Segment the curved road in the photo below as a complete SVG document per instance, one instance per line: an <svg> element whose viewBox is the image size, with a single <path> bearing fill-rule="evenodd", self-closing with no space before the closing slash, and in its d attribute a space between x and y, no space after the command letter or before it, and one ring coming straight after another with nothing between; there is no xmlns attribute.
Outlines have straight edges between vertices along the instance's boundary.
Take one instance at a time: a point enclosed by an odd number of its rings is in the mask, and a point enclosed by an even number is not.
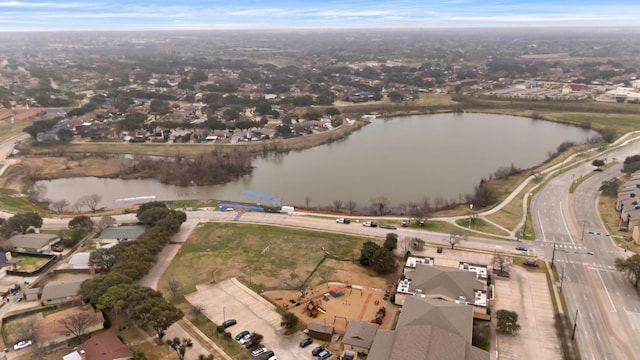
<svg viewBox="0 0 640 360"><path fill-rule="evenodd" d="M621 164L617 164L601 172L595 173L590 158L580 165L550 180L533 198L531 204L531 215L537 237L534 247L537 252L548 259L553 259L561 280L562 290L572 322L577 319L575 337L583 359L636 359L633 345L640 333L640 300L626 276L615 270L614 259L628 255L609 238L599 216L596 203L600 185L604 181L621 175ZM621 161L626 157L640 152L640 143L632 143L600 157ZM578 186L573 195L568 192L572 182L586 175L592 175Z"/></svg>

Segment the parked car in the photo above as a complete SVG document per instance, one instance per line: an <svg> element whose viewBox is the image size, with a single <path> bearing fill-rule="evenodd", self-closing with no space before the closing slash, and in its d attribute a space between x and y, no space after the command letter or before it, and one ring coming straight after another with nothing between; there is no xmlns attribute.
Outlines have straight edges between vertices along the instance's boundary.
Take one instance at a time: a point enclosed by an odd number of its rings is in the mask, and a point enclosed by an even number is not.
<svg viewBox="0 0 640 360"><path fill-rule="evenodd" d="M372 221L367 221L363 223L363 226L368 227L376 227L378 226L377 223L376 223Z"/></svg>
<svg viewBox="0 0 640 360"><path fill-rule="evenodd" d="M223 328L227 328L233 326L237 324L237 321L234 319L230 319L225 321L222 323Z"/></svg>
<svg viewBox="0 0 640 360"><path fill-rule="evenodd" d="M350 220L345 218L340 218L336 219L336 221L337 223L348 224L350 223Z"/></svg>
<svg viewBox="0 0 640 360"><path fill-rule="evenodd" d="M236 333L235 339L236 341L240 341L243 338L248 335L250 335L250 332L246 330L244 330L237 334Z"/></svg>
<svg viewBox="0 0 640 360"><path fill-rule="evenodd" d="M523 251L528 251L527 247L521 245L517 245L519 246L516 246L516 250Z"/></svg>
<svg viewBox="0 0 640 360"><path fill-rule="evenodd" d="M334 355L333 354L331 351L325 349L317 355L318 360L324 360L329 358Z"/></svg>
<svg viewBox="0 0 640 360"><path fill-rule="evenodd" d="M299 346L303 348L308 346L313 343L313 339L311 338L306 338L302 340L301 340L299 344Z"/></svg>
<svg viewBox="0 0 640 360"><path fill-rule="evenodd" d="M20 340L14 344L14 350L19 350L28 347L32 345L32 341L30 340Z"/></svg>
<svg viewBox="0 0 640 360"><path fill-rule="evenodd" d="M253 343L250 337L249 340L242 345L247 349L247 350L252 348L253 347Z"/></svg>
<svg viewBox="0 0 640 360"><path fill-rule="evenodd" d="M317 347L313 349L311 353L313 355L311 356L316 356L321 353L321 352L325 350L324 346L317 346Z"/></svg>
<svg viewBox="0 0 640 360"><path fill-rule="evenodd" d="M247 334L247 335L240 339L239 342L240 344L244 346L247 343L251 341L251 334Z"/></svg>
<svg viewBox="0 0 640 360"><path fill-rule="evenodd" d="M252 351L251 354L253 357L257 357L262 354L268 351L267 350L267 349L263 347L261 348L259 348Z"/></svg>
<svg viewBox="0 0 640 360"><path fill-rule="evenodd" d="M63 252L63 250L62 246L58 245L59 244L55 244L51 246L51 250L55 252Z"/></svg>

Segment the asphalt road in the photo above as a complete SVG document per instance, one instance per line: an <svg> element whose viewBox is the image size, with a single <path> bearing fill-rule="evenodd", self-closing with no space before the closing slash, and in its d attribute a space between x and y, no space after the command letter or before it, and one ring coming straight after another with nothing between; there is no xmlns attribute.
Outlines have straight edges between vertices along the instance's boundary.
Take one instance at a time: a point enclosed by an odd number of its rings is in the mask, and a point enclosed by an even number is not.
<svg viewBox="0 0 640 360"><path fill-rule="evenodd" d="M616 246L607 235L598 215L596 200L601 182L620 175L620 163L602 172L593 173L592 158L571 170L552 179L533 197L531 204L531 215L537 238L535 245L536 250L547 259L553 259L562 280L562 291L568 307L568 316L577 320L575 337L583 359L632 359L637 358L632 349L633 340L640 335L640 302L636 293L626 276L616 271L614 265L615 258L627 255L623 250ZM626 157L640 152L640 144L635 143L605 155L610 160L617 159L621 162ZM586 175L592 175L577 188L572 196L569 192L570 184ZM554 243L556 247L554 256Z"/></svg>

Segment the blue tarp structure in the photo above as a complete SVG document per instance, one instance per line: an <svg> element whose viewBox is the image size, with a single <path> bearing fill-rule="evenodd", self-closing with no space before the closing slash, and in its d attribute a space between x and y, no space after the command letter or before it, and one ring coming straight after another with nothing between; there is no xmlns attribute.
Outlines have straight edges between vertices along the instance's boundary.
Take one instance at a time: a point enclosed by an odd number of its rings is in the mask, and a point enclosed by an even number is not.
<svg viewBox="0 0 640 360"><path fill-rule="evenodd" d="M253 206L245 205L230 203L222 203L218 204L218 209L221 211L227 211L225 210L229 208L238 209L243 209L247 211L265 211L263 207L259 206Z"/></svg>

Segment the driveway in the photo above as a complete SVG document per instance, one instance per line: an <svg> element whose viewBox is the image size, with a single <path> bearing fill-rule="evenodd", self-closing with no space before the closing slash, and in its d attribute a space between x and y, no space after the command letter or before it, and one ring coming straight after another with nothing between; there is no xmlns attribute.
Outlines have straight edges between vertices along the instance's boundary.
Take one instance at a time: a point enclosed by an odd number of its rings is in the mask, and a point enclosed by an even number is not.
<svg viewBox="0 0 640 360"><path fill-rule="evenodd" d="M274 352L279 359L297 359L310 358L310 348L301 349L297 343L306 336L299 332L289 336L284 336L284 328L280 326L281 318L272 304L239 282L235 278L214 284L197 285L197 291L185 297L193 305L201 306L205 315L216 324L220 324L226 319L236 319L238 324L228 329L233 336L243 330L260 333L264 336L263 345Z"/></svg>
<svg viewBox="0 0 640 360"><path fill-rule="evenodd" d="M549 291L545 274L536 272L530 272L513 264L510 269L511 278L507 279L496 277L495 286L495 310L504 309L514 311L519 315L518 321L521 326L519 333L513 336L505 335L498 335L497 342L497 359L554 359L563 360L561 346L555 330L554 310Z"/></svg>

